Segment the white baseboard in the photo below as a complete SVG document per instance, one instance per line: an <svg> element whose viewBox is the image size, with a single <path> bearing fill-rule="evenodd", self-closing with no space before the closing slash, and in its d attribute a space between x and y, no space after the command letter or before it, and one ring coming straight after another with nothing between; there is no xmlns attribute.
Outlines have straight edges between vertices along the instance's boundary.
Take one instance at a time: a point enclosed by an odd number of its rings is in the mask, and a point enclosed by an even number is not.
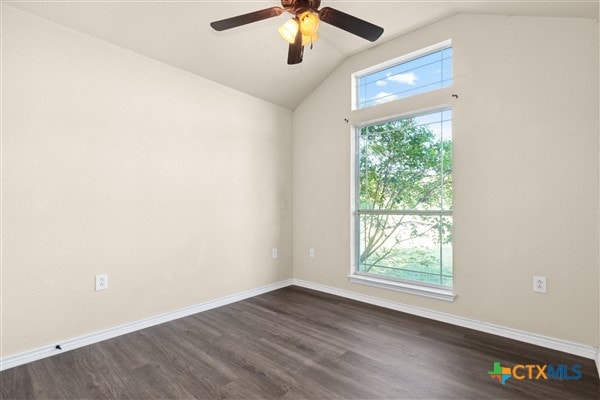
<svg viewBox="0 0 600 400"><path fill-rule="evenodd" d="M290 279L209 301L163 314L60 342L61 350L56 349L54 344L0 358L0 371L21 365L115 337L149 327L222 306L292 285L294 285L347 298L370 304L411 314L512 339L576 355L595 360L600 376L600 353L595 347L513 329L453 315L382 299L324 285L298 279Z"/></svg>
<svg viewBox="0 0 600 400"><path fill-rule="evenodd" d="M595 360L600 373L600 356L598 351L595 347L532 333L453 315L382 299L324 285L298 279L293 279L294 285L343 297L378 306L403 312L422 317L504 337L552 349Z"/></svg>
<svg viewBox="0 0 600 400"><path fill-rule="evenodd" d="M130 323L99 331L93 333L35 349L0 358L0 371L48 357L61 353L122 335L187 316L236 302L275 290L292 285L292 279L282 281L278 282L224 297L169 312ZM62 350L54 348L59 343Z"/></svg>

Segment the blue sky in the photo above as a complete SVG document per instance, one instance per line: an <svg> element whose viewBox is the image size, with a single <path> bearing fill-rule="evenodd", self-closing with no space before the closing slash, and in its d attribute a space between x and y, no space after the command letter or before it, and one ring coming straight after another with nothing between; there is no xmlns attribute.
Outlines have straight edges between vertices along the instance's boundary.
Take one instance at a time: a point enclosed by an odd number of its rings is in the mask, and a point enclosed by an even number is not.
<svg viewBox="0 0 600 400"><path fill-rule="evenodd" d="M357 79L359 104L359 108L383 103L448 86L452 83L452 48L447 48L364 76Z"/></svg>

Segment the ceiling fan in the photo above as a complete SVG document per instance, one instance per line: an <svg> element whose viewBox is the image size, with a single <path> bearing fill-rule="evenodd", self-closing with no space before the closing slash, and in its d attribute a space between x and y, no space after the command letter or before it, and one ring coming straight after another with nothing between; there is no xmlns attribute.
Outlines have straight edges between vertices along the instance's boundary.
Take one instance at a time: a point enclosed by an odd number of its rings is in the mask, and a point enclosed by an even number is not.
<svg viewBox="0 0 600 400"><path fill-rule="evenodd" d="M318 39L317 31L320 21L327 23L372 42L376 41L383 34L383 28L338 10L329 7L325 7L319 10L321 0L281 0L282 7L277 6L217 21L210 23L211 27L217 31L221 31L278 16L286 12L294 16L279 28L279 32L284 39L289 42L288 59L288 65L302 63L304 45L311 44Z"/></svg>

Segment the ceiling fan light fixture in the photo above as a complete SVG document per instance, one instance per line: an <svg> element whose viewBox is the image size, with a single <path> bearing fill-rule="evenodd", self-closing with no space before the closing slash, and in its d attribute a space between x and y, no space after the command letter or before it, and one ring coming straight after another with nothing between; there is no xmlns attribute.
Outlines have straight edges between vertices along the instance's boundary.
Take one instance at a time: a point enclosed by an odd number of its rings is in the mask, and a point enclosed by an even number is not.
<svg viewBox="0 0 600 400"><path fill-rule="evenodd" d="M287 21L281 26L278 29L278 31L284 40L293 45L297 33L299 28L297 20L292 18Z"/></svg>
<svg viewBox="0 0 600 400"><path fill-rule="evenodd" d="M309 11L306 11L299 16L300 26L300 30L304 36L310 37L316 34L319 26L319 19L317 15Z"/></svg>

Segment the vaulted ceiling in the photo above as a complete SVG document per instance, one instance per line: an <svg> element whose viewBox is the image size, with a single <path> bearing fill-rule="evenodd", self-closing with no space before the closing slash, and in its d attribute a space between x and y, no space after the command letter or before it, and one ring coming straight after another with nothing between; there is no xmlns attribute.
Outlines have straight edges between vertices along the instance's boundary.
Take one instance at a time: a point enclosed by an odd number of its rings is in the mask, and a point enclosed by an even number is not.
<svg viewBox="0 0 600 400"><path fill-rule="evenodd" d="M470 13L558 17L598 18L598 0L537 1L457 1L405 0L393 1L371 0L349 1L323 0L321 5L335 8L383 27L386 31L377 42L372 43L326 24L321 24L319 31L320 38L311 50L305 49L304 60L301 64L290 66L286 64L288 44L281 39L276 29L290 16L285 15L222 32L210 29L209 22L281 4L279 1L202 1L105 1L90 0L73 2L52 2L5 1L5 3L86 34L92 36L276 104L293 109L308 95L347 57L445 17L458 13Z"/></svg>

